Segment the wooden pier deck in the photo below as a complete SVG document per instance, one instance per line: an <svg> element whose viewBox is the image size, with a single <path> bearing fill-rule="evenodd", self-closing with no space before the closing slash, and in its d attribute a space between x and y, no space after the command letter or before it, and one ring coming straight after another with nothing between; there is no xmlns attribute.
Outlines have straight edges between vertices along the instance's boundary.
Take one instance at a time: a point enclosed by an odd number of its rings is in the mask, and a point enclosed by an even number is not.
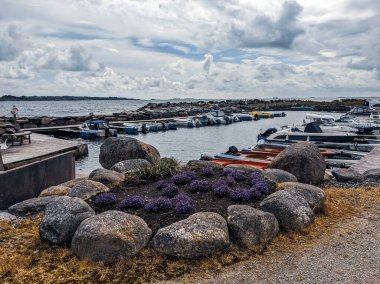
<svg viewBox="0 0 380 284"><path fill-rule="evenodd" d="M2 158L5 169L9 169L43 159L50 156L71 151L74 151L86 146L86 144L82 142L59 139L44 135L33 133L31 135L31 144L16 145L9 148L1 151Z"/></svg>

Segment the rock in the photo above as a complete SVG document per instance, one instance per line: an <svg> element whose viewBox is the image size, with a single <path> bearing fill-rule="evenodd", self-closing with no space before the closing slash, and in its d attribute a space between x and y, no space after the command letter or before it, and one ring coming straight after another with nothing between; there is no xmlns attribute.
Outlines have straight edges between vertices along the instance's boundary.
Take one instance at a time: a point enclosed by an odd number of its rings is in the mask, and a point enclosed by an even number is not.
<svg viewBox="0 0 380 284"><path fill-rule="evenodd" d="M297 182L297 177L292 174L280 169L264 169L263 172L264 177L265 177L269 180L275 183L290 182Z"/></svg>
<svg viewBox="0 0 380 284"><path fill-rule="evenodd" d="M86 200L100 193L109 191L109 188L101 183L94 181L88 180L84 180L77 183L76 184L67 195L71 197L77 197Z"/></svg>
<svg viewBox="0 0 380 284"><path fill-rule="evenodd" d="M61 185L56 185L58 186L53 186L43 190L39 195L40 197L56 195L61 196L65 195L72 189L69 187Z"/></svg>
<svg viewBox="0 0 380 284"><path fill-rule="evenodd" d="M52 119L48 117L45 117L41 118L41 123L40 121L41 125L43 125L50 124L52 121Z"/></svg>
<svg viewBox="0 0 380 284"><path fill-rule="evenodd" d="M317 146L310 142L300 142L289 146L278 155L275 157L270 166L270 168L275 169L280 169L290 173L297 177L298 182L313 184L316 185L320 184L323 180L326 167L325 161L319 150Z"/></svg>
<svg viewBox="0 0 380 284"><path fill-rule="evenodd" d="M20 218L14 215L4 211L1 211L0 214L0 223L4 223L13 224L18 224L21 220Z"/></svg>
<svg viewBox="0 0 380 284"><path fill-rule="evenodd" d="M309 205L307 201L300 195L289 192L288 191L280 190L270 195L266 198L260 203L260 207L263 211L272 213L276 218L281 228L286 231L294 230L298 230L302 229L314 221L314 214Z"/></svg>
<svg viewBox="0 0 380 284"><path fill-rule="evenodd" d="M251 167L246 165L232 164L231 165L227 165L226 168L231 168L241 172L249 174L254 172L258 172L262 173L262 170L257 168Z"/></svg>
<svg viewBox="0 0 380 284"><path fill-rule="evenodd" d="M191 168L192 169L199 169L207 167L210 167L214 169L223 169L223 166L214 162L210 161L200 160L191 160L187 163L187 167Z"/></svg>
<svg viewBox="0 0 380 284"><path fill-rule="evenodd" d="M28 199L21 202L15 204L8 208L8 212L14 215L21 216L25 216L29 213L32 214L36 214L44 211L47 204L56 199L58 197L56 196L48 196L44 197L40 197Z"/></svg>
<svg viewBox="0 0 380 284"><path fill-rule="evenodd" d="M191 215L186 219L172 224L166 227L159 229L153 239L153 246L158 252L170 255L188 258L195 258L226 250L229 246L229 236L227 223L225 219L217 213L209 212L202 212Z"/></svg>
<svg viewBox="0 0 380 284"><path fill-rule="evenodd" d="M119 260L136 254L142 248L146 246L151 236L152 232L143 219L137 216L118 211L107 211L97 215L93 216L83 221L79 226L72 240L71 247L75 254L81 257L86 257L98 262L114 262Z"/></svg>
<svg viewBox="0 0 380 284"><path fill-rule="evenodd" d="M367 179L375 178L375 179L380 177L380 172L379 168L380 160L380 146L377 146L357 163L348 169L335 169L331 172L338 182L354 182L361 181Z"/></svg>
<svg viewBox="0 0 380 284"><path fill-rule="evenodd" d="M261 243L267 243L277 235L279 230L279 226L278 222L273 214L266 212L261 211L254 208L250 206L244 205L232 205L227 208L228 217L227 220L230 230L231 234L231 238L235 239L240 243L248 247L253 245L257 245Z"/></svg>
<svg viewBox="0 0 380 284"><path fill-rule="evenodd" d="M278 189L287 191L293 194L296 194L302 196L308 203L310 207L313 211L315 213L319 212L323 210L324 204L326 197L324 191L320 188L312 185L304 184L296 182L285 182L278 185Z"/></svg>
<svg viewBox="0 0 380 284"><path fill-rule="evenodd" d="M64 186L71 188L80 181L87 180L88 180L88 177L78 177L80 178L76 178L68 181L59 185Z"/></svg>
<svg viewBox="0 0 380 284"><path fill-rule="evenodd" d="M86 202L79 198L73 197L63 196L57 198L46 206L45 214L39 228L41 239L55 245L63 244L69 242L72 238L77 228L82 221L96 214L94 211Z"/></svg>
<svg viewBox="0 0 380 284"><path fill-rule="evenodd" d="M119 138L111 137L104 141L100 148L99 161L102 166L107 169L110 169L112 166L121 161L133 159L144 159L152 163L158 163L160 160L160 154L156 148L148 144L142 142L134 138L127 137L123 137Z"/></svg>
<svg viewBox="0 0 380 284"><path fill-rule="evenodd" d="M333 169L332 174L338 182L353 182L361 180L364 177L361 175L356 171L351 168L346 169L346 168Z"/></svg>
<svg viewBox="0 0 380 284"><path fill-rule="evenodd" d="M119 183L123 181L125 177L124 178L124 174L112 170L102 169L104 168L100 168L92 171L89 176L89 179L95 181L99 182L105 185L111 185L109 184Z"/></svg>
<svg viewBox="0 0 380 284"><path fill-rule="evenodd" d="M129 171L135 171L146 167L151 165L151 163L144 159L133 159L129 160L121 161L111 167L111 170L121 173L125 173Z"/></svg>

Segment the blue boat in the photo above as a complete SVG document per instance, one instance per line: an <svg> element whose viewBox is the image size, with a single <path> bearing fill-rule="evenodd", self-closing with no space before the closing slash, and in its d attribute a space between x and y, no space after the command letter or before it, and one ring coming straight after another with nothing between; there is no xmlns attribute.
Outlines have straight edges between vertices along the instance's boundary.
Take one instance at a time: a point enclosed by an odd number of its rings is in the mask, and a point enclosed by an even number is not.
<svg viewBox="0 0 380 284"><path fill-rule="evenodd" d="M137 135L139 132L139 125L130 123L131 124L125 123L122 125L125 126L125 134L133 135Z"/></svg>
<svg viewBox="0 0 380 284"><path fill-rule="evenodd" d="M81 138L86 139L91 139L101 137L108 137L112 136L116 137L117 136L117 132L115 129L111 129L106 121L100 120L91 120L86 122L80 127L79 127L81 131Z"/></svg>

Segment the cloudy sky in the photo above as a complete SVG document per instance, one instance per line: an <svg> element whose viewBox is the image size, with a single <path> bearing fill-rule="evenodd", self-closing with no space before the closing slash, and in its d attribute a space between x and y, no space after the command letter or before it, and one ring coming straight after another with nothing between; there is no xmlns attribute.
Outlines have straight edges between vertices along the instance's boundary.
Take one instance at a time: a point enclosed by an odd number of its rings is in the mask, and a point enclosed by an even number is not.
<svg viewBox="0 0 380 284"><path fill-rule="evenodd" d="M119 96L141 98L162 98L183 97L206 98L312 97L341 96L380 96L380 0L301 0L293 1L271 0L262 1L246 0L153 0L149 1L135 0L0 0L0 94L25 95L76 95Z"/></svg>

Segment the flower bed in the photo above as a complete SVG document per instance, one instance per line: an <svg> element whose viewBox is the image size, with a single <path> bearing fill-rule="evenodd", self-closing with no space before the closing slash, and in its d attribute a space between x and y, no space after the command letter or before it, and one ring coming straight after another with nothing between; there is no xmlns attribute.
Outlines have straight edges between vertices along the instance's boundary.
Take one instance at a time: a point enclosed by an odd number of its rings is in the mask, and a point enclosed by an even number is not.
<svg viewBox="0 0 380 284"><path fill-rule="evenodd" d="M152 179L148 180L128 179L122 184L112 189L112 196L116 196L116 201L112 203L108 202L100 203L96 202L97 196L87 201L97 214L105 211L114 209L137 215L145 220L150 228L154 231L178 221L186 218L190 215L197 212L215 212L225 217L227 216L227 207L234 204L244 204L256 207L267 196L275 190L270 188L261 173L248 174L242 173L232 169L226 169L222 170L206 168L201 168L197 170L191 170L184 168L181 172L170 175L163 179Z"/></svg>

